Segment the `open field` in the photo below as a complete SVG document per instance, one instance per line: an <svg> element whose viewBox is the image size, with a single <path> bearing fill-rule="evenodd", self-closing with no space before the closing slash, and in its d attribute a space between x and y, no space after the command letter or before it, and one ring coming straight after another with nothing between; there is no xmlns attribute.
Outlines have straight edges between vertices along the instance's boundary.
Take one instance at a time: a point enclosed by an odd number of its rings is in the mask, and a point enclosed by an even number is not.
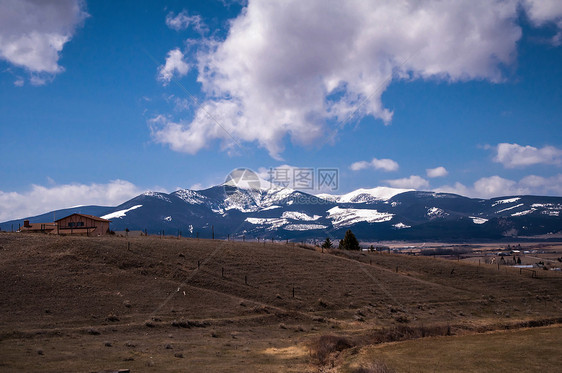
<svg viewBox="0 0 562 373"><path fill-rule="evenodd" d="M362 367L369 367L375 362L384 362L386 366L391 367L400 372L522 372L549 371L557 371L562 363L562 326L557 325L550 327L501 331L452 337L435 337L384 344L367 347L354 355L348 354L342 357L341 372L352 372Z"/></svg>
<svg viewBox="0 0 562 373"><path fill-rule="evenodd" d="M66 237L0 233L0 371L94 371L126 369L133 371L182 371L201 372L258 371L315 372L344 367L350 362L342 358L351 351L366 353L372 348L387 349L388 364L401 372L405 368L392 360L394 344L379 344L394 339L426 338L412 341L412 346L430 341L450 341L487 331L559 323L562 319L562 275L553 271L536 279L515 269L415 256L358 252L321 251L294 245L146 237ZM320 359L313 342L326 335L342 336L351 342L338 359L338 351ZM474 338L485 338L496 334L477 334Z"/></svg>

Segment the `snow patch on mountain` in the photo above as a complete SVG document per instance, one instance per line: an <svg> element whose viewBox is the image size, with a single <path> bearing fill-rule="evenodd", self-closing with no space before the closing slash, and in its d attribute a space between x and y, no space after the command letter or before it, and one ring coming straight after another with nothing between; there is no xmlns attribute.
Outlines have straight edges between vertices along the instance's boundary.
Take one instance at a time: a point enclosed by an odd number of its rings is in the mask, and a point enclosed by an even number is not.
<svg viewBox="0 0 562 373"><path fill-rule="evenodd" d="M142 205L137 205L128 209L120 210L103 216L100 218L108 220L117 218L121 218L125 217L127 212L134 210L138 208L142 207Z"/></svg>
<svg viewBox="0 0 562 373"><path fill-rule="evenodd" d="M246 213L251 212L262 211L276 208L280 208L279 204L284 204L289 205L292 201L290 200L291 196L295 191L291 189L287 188L274 187L266 190L257 190L237 189L234 193L229 193L223 204L215 209L220 210L222 209L227 210L235 209Z"/></svg>
<svg viewBox="0 0 562 373"><path fill-rule="evenodd" d="M402 229L411 228L411 226L405 224L401 222L396 224L395 224L392 226L398 229Z"/></svg>
<svg viewBox="0 0 562 373"><path fill-rule="evenodd" d="M513 197L515 198L504 199L496 201L492 204L492 207L494 207L500 204L508 204L516 202L520 200L522 198L518 197Z"/></svg>
<svg viewBox="0 0 562 373"><path fill-rule="evenodd" d="M426 215L431 218L438 218L450 215L441 209L436 207L432 207L428 209Z"/></svg>
<svg viewBox="0 0 562 373"><path fill-rule="evenodd" d="M377 223L389 221L393 218L394 214L387 213L372 209L358 209L334 207L327 211L329 215L328 218L332 220L332 223L335 228L339 228L345 226L349 226L360 222Z"/></svg>
<svg viewBox="0 0 562 373"><path fill-rule="evenodd" d="M527 210L511 214L512 217L521 216L523 216L531 213L537 210L533 208L529 209L531 210Z"/></svg>
<svg viewBox="0 0 562 373"><path fill-rule="evenodd" d="M256 225L264 226L265 225L269 225L268 229L271 230L282 227L283 226L289 223L289 221L285 219L279 218L246 218L245 221L251 224Z"/></svg>
<svg viewBox="0 0 562 373"><path fill-rule="evenodd" d="M171 200L163 193L148 191L142 194L143 196L154 197L165 201L166 202L171 203Z"/></svg>
<svg viewBox="0 0 562 373"><path fill-rule="evenodd" d="M281 208L282 206L277 205L274 205L261 209L261 211L273 210L274 209Z"/></svg>
<svg viewBox="0 0 562 373"><path fill-rule="evenodd" d="M260 209L256 201L257 195L252 195L252 193L245 190L237 190L236 192L231 194L224 200L224 204L215 210L222 212L222 210L230 210L235 209L245 213L258 211Z"/></svg>
<svg viewBox="0 0 562 373"><path fill-rule="evenodd" d="M284 211L281 217L287 219L299 220L308 221L312 221L320 219L321 217L322 216L318 215L311 216L301 212L293 211Z"/></svg>
<svg viewBox="0 0 562 373"><path fill-rule="evenodd" d="M523 206L525 205L522 203L511 207L510 207L497 211L496 210L496 214L497 214L507 211Z"/></svg>
<svg viewBox="0 0 562 373"><path fill-rule="evenodd" d="M474 224L483 224L487 222L489 220L484 218L479 217L469 216L470 220L471 218Z"/></svg>
<svg viewBox="0 0 562 373"><path fill-rule="evenodd" d="M187 203L192 204L201 204L205 203L206 197L195 191L187 189L180 189L173 193L175 195Z"/></svg>
<svg viewBox="0 0 562 373"><path fill-rule="evenodd" d="M374 187L376 188L367 189L361 188L346 194L340 195L333 195L324 193L322 194L318 194L317 197L330 201L340 203L368 203L378 201L386 201L399 194L410 191L414 189L402 189L386 187Z"/></svg>
<svg viewBox="0 0 562 373"><path fill-rule="evenodd" d="M316 224L290 224L283 227L283 229L291 231L304 231L322 229L327 229L328 227L324 225Z"/></svg>

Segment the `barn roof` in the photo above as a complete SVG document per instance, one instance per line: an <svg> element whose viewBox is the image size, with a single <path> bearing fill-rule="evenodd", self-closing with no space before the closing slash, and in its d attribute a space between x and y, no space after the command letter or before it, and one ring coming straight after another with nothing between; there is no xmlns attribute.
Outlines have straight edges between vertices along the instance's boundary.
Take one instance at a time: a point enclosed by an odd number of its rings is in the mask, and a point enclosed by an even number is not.
<svg viewBox="0 0 562 373"><path fill-rule="evenodd" d="M111 222L110 220L104 219L96 216L84 214L74 213L72 214L57 220L54 221L57 222L58 222L67 218L75 215L90 219L102 222Z"/></svg>

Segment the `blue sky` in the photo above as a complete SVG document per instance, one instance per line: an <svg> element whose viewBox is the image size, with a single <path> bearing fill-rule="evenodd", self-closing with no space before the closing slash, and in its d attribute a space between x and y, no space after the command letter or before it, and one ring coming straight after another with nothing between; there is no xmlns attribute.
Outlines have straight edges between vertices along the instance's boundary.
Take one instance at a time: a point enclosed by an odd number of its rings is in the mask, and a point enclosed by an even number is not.
<svg viewBox="0 0 562 373"><path fill-rule="evenodd" d="M0 1L0 221L80 204L116 205L146 190L172 191L181 188L203 188L223 182L230 170L245 166L265 176L270 168L338 168L339 184L335 194L379 186L446 191L476 197L524 194L562 195L562 4L558 1L493 1L423 2L301 1L86 1Z"/></svg>

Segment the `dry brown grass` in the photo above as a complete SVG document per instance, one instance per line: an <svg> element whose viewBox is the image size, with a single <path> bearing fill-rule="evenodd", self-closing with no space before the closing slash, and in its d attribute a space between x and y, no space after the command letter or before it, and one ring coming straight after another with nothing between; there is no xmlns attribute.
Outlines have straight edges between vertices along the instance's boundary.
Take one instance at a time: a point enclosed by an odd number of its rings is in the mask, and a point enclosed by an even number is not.
<svg viewBox="0 0 562 373"><path fill-rule="evenodd" d="M450 324L454 335L483 328L494 329L562 316L562 278L532 278L487 267L430 258L383 254L341 253L337 256L293 245L145 237L129 238L130 250L124 237L64 237L0 233L0 370L47 371L91 371L124 367L138 370L177 371L188 365L191 371L232 371L238 365L253 371L316 371L317 366L306 345L323 335L346 335L360 345L415 338L441 333ZM180 352L184 358L173 357Z"/></svg>
<svg viewBox="0 0 562 373"><path fill-rule="evenodd" d="M342 365L341 372L355 372L357 368L381 359L398 372L515 372L558 371L562 363L562 346L560 342L562 335L562 326L556 326L493 332L482 334L475 334L451 337L437 337L366 347L359 353L355 355L348 355Z"/></svg>

